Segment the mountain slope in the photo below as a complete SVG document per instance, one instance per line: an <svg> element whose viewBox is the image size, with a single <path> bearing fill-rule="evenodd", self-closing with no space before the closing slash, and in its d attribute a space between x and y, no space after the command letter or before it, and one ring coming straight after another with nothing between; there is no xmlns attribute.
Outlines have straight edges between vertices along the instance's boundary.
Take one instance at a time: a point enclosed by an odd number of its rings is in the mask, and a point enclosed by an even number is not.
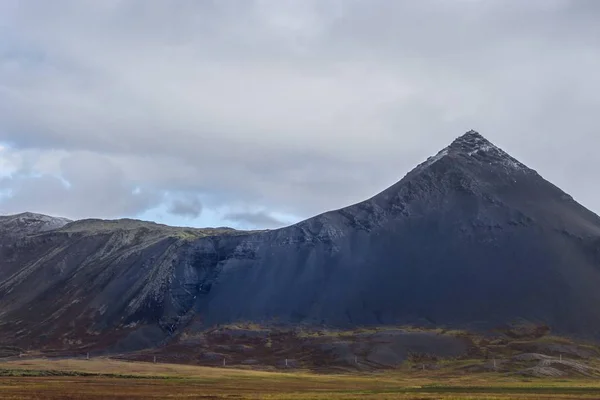
<svg viewBox="0 0 600 400"><path fill-rule="evenodd" d="M216 324L239 321L338 326L409 324L488 329L519 320L547 324L557 333L598 340L600 332L600 218L575 202L572 198L472 130L406 175L401 181L365 202L314 217L292 226L272 231L244 232L229 230L187 230L145 223L92 221L77 222L50 232L28 236L0 249L0 338L6 342L38 346L93 346L127 350L154 345L187 328L193 330Z"/></svg>
<svg viewBox="0 0 600 400"><path fill-rule="evenodd" d="M264 233L254 246L255 260L229 261L218 289L212 293L201 311L211 322L232 319L289 318L297 321L324 322L339 325L359 324L424 323L474 327L489 327L519 318L547 323L560 332L594 336L600 333L599 295L596 289L600 283L599 256L600 219L563 192L474 132L469 132L440 153L415 169L398 183L366 202L325 214L280 231Z"/></svg>

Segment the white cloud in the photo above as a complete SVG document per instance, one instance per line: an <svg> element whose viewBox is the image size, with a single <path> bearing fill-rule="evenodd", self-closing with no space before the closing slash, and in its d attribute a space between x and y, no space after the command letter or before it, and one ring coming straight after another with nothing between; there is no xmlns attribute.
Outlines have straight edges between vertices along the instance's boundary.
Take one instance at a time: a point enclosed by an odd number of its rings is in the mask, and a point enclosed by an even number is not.
<svg viewBox="0 0 600 400"><path fill-rule="evenodd" d="M8 176L15 172L16 168L11 159L7 153L7 148L0 144L0 178Z"/></svg>

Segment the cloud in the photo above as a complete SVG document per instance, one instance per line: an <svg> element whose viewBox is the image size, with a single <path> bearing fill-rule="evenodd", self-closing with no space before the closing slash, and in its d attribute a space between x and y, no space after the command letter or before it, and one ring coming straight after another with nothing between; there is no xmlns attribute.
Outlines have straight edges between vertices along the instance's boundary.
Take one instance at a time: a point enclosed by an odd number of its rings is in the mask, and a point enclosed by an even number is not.
<svg viewBox="0 0 600 400"><path fill-rule="evenodd" d="M5 147L0 144L0 177L3 176L9 175L12 171L12 165L5 153Z"/></svg>
<svg viewBox="0 0 600 400"><path fill-rule="evenodd" d="M168 211L169 213L180 216L192 219L199 217L202 211L202 203L200 199L196 196L192 196L190 197L180 198L173 200Z"/></svg>
<svg viewBox="0 0 600 400"><path fill-rule="evenodd" d="M257 212L235 212L229 213L224 216L224 219L232 222L239 223L246 225L250 225L251 227L260 229L281 227L285 225L285 223L263 211Z"/></svg>
<svg viewBox="0 0 600 400"><path fill-rule="evenodd" d="M28 164L26 156L22 156L20 168L17 173L0 179L0 190L8 190L11 194L0 202L0 210L4 215L26 210L61 216L70 216L76 218L96 217L115 218L125 215L135 215L159 203L161 197L158 192L141 188L127 178L122 169L103 156L85 153L75 153L55 161L56 174L36 174L36 164ZM51 170L49 162L45 167ZM38 160L44 161L41 156Z"/></svg>
<svg viewBox="0 0 600 400"><path fill-rule="evenodd" d="M156 0L86 2L59 0L46 3L10 0L0 4L0 142L7 145L0 157L12 166L11 179L2 184L14 197L0 201L0 210L41 208L68 216L136 216L162 203L165 208L186 209L170 202L184 192L201 197L204 209L259 209L305 217L367 198L401 178L410 169L468 129L476 129L596 211L600 210L600 191L591 185L600 162L593 152L598 140L595 116L600 103L600 81L594 78L600 67L600 9L594 0L387 1L383 0L243 0L227 2L182 0L175 5ZM78 158L76 167L63 160Z"/></svg>

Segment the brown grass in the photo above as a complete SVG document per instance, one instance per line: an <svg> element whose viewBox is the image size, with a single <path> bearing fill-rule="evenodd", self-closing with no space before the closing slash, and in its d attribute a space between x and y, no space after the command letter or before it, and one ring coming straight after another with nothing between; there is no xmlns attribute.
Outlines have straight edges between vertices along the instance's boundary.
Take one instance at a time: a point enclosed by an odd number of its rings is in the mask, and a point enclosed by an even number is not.
<svg viewBox="0 0 600 400"><path fill-rule="evenodd" d="M10 376L0 377L0 398L5 399L231 399L448 399L596 399L600 398L600 383L593 380L567 380L555 381L539 379L529 380L497 374L460 375L455 373L432 371L418 372L396 371L373 374L320 375L307 372L284 373L177 365L117 361L103 358L88 360L56 360L40 359L12 361L0 363L0 371L10 371L15 375L25 371L34 376ZM96 376L46 376L47 371L96 374Z"/></svg>

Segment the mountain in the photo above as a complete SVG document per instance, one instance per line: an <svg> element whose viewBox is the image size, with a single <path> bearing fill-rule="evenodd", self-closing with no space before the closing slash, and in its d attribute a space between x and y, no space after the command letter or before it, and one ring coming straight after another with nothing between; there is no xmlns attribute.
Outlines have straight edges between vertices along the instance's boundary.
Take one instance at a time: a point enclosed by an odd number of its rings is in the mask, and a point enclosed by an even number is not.
<svg viewBox="0 0 600 400"><path fill-rule="evenodd" d="M291 325L343 327L370 325L412 325L445 327L484 331L517 322L546 325L558 334L598 341L600 330L600 218L573 200L570 196L472 130L407 174L401 181L368 200L278 230L247 232L225 229L184 229L130 220L112 221L90 220L74 222L48 232L35 232L6 243L0 248L0 339L5 343L40 348L64 348L84 346L122 351L154 346L180 333L238 321Z"/></svg>
<svg viewBox="0 0 600 400"><path fill-rule="evenodd" d="M8 216L0 216L0 239L4 237L21 237L37 233L45 232L61 228L71 222L71 220L64 218L59 218L38 214L26 212L20 214Z"/></svg>

